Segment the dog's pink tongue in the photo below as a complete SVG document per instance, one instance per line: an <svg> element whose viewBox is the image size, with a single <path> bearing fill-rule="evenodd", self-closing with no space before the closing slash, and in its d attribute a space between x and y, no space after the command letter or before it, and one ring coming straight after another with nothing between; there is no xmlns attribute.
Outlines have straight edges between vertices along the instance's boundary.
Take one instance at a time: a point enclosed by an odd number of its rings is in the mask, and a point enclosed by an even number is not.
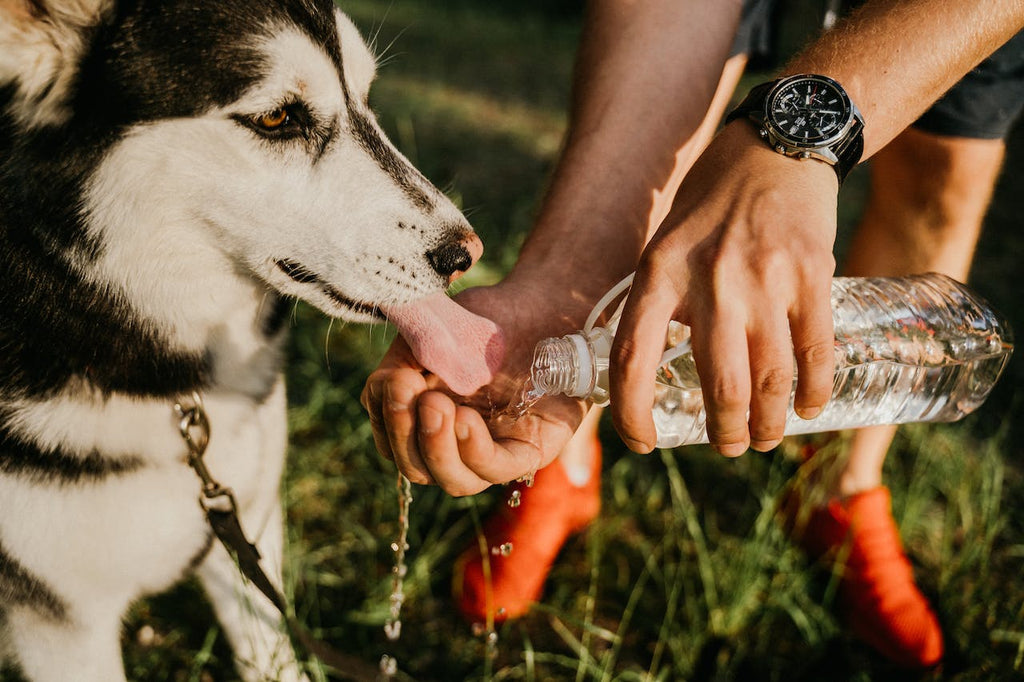
<svg viewBox="0 0 1024 682"><path fill-rule="evenodd" d="M461 395L470 395L492 381L504 357L504 342L500 330L494 322L470 312L456 303L446 295L442 293L410 304L388 308L385 312L410 346L418 361L428 370L443 380L451 390Z"/></svg>

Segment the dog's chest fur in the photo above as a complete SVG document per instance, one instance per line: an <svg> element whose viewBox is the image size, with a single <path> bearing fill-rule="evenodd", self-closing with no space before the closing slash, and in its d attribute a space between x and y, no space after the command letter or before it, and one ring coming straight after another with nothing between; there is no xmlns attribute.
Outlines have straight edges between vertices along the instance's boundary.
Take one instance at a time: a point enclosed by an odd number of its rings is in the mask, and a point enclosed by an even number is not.
<svg viewBox="0 0 1024 682"><path fill-rule="evenodd" d="M103 396L90 389L76 391L71 387L48 399L5 400L3 434L7 444L18 443L0 463L0 498L4 512L0 519L0 561L16 562L61 603L60 610L71 608L65 595L73 595L77 609L83 598L120 605L145 593L166 588L201 560L212 539L199 503L200 480L185 461L189 450L180 433L173 399L162 397ZM254 533L258 533L276 504L275 488L282 472L286 437L283 382L276 370L276 343L268 345L258 367L244 367L223 348L222 353L233 359L223 370L237 373L246 389L253 390L253 377L270 378L260 393L213 385L203 395L211 427L210 443L204 458L215 479L233 489Z"/></svg>

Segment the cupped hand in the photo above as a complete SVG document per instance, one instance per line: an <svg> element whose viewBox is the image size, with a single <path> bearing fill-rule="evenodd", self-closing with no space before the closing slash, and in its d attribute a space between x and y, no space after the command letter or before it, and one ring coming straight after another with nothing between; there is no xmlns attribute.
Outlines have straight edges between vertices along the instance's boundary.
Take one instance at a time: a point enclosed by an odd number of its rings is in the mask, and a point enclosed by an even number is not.
<svg viewBox="0 0 1024 682"><path fill-rule="evenodd" d="M833 331L829 291L835 266L832 250L836 229L837 177L830 166L818 160L787 158L766 147L746 121L737 121L723 128L683 181L670 212L644 252L620 322L610 360L611 407L617 430L630 448L641 453L653 449L656 439L651 409L655 393L651 380L664 347L665 328L671 318L690 326L693 351L707 411L707 431L710 441L722 455L737 456L749 447L767 451L782 439L795 365L799 379L795 399L796 412L807 419L818 413L830 397L833 377Z"/></svg>
<svg viewBox="0 0 1024 682"><path fill-rule="evenodd" d="M587 311L570 299L563 300L542 282L522 284L507 280L498 285L467 290L457 297L458 304L497 323L504 336L507 356L494 381L469 398L453 395L437 377L424 371L404 341L399 336L364 386L360 401L369 414L377 450L414 483L438 485L454 496L474 494L494 484L511 481L542 468L557 456L579 424L586 410L584 402L563 397L544 397L516 419L508 413L520 402L537 340L574 331Z"/></svg>

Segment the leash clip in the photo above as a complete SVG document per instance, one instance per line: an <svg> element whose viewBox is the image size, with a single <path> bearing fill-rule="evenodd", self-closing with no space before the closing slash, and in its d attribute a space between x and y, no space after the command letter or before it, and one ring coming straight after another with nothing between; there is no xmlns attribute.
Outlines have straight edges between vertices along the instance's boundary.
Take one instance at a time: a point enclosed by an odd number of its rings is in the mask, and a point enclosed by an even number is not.
<svg viewBox="0 0 1024 682"><path fill-rule="evenodd" d="M187 462L201 480L202 486L202 494L198 501L205 512L216 511L231 513L237 513L237 504L232 488L224 486L214 479L203 458L209 443L210 435L210 424L199 393L193 391L189 406L182 400L177 401L173 407L178 419L179 432L189 451Z"/></svg>

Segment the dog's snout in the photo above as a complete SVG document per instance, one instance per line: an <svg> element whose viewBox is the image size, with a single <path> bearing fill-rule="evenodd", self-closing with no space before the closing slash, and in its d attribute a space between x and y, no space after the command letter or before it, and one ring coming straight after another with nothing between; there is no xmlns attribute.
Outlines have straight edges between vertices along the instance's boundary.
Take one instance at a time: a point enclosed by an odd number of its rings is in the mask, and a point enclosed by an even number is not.
<svg viewBox="0 0 1024 682"><path fill-rule="evenodd" d="M426 257L432 268L439 274L451 280L455 279L458 275L468 270L479 256L479 239L474 235L470 235L446 242L427 252Z"/></svg>

